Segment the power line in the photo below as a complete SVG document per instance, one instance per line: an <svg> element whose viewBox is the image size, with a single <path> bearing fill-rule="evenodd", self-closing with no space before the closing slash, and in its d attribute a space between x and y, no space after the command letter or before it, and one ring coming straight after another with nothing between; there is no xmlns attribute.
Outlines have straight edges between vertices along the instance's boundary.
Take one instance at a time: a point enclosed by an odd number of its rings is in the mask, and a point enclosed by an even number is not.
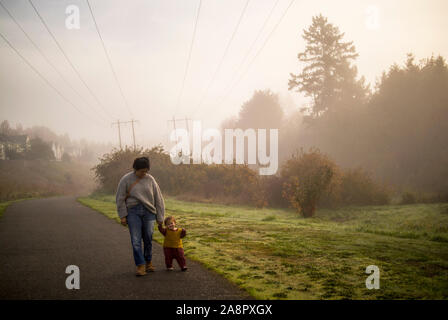
<svg viewBox="0 0 448 320"><path fill-rule="evenodd" d="M112 123L112 127L113 125L117 125L118 129L119 143L120 150L122 150L121 132L121 129L120 124L121 124L119 120L117 120L117 122Z"/></svg>
<svg viewBox="0 0 448 320"><path fill-rule="evenodd" d="M108 113L97 97L91 89L84 80L76 68L68 57L66 53L54 35L51 31L47 24L33 3L32 0L28 0L28 1L33 8L35 12L46 29L61 52L68 63L89 92L94 98L97 103L103 110L106 114Z"/></svg>
<svg viewBox="0 0 448 320"><path fill-rule="evenodd" d="M199 3L196 16L192 38L190 45L190 47L186 66L183 78L183 80L180 92L178 96L176 108L175 113L176 113L180 103L181 97L183 93L186 79L191 59L192 49L193 47L196 34L197 26L201 7L202 3L202 0L199 0Z"/></svg>
<svg viewBox="0 0 448 320"><path fill-rule="evenodd" d="M69 88L73 90L83 101L86 105L87 105L93 110L98 113L98 115L102 117L104 121L108 121L104 118L103 118L102 114L97 112L90 104L84 98L68 81L63 75L50 60L43 52L39 47L32 39L17 20L15 18L11 13L0 0L0 5L9 16L19 28L34 47L44 59L52 68L59 76Z"/></svg>
<svg viewBox="0 0 448 320"><path fill-rule="evenodd" d="M268 36L265 40L262 46L250 62L246 68L241 74L237 81L235 82L222 100L220 104L220 106L223 104L235 87L247 73L250 68L254 62L263 50L270 39L276 30L277 28L281 23L283 19L286 15L290 8L296 0L291 0L289 4L276 24L271 31Z"/></svg>
<svg viewBox="0 0 448 320"><path fill-rule="evenodd" d="M209 90L214 82L226 57L231 44L238 30L243 18L247 8L250 1L251 0L247 0L245 5L242 11L236 26L235 27L231 37L227 44L226 48L219 64L212 78L207 87L205 92L196 108L193 112L193 116L196 112L201 106L207 95Z"/></svg>
<svg viewBox="0 0 448 320"><path fill-rule="evenodd" d="M236 68L237 71L227 87L226 88L225 92L227 92L230 88L234 81L238 75L238 71L240 71L241 70L249 55L252 51L266 26L270 19L275 9L280 1L281 0L276 0L276 1L271 9L262 26L259 30L257 35L248 50L247 50L245 55L237 69Z"/></svg>
<svg viewBox="0 0 448 320"><path fill-rule="evenodd" d="M15 53L33 70L42 80L60 96L63 100L69 104L80 113L85 116L89 118L89 116L85 114L73 103L69 100L52 84L29 62L29 60L24 57L9 41L0 31L0 36ZM97 124L95 118L95 123Z"/></svg>
<svg viewBox="0 0 448 320"><path fill-rule="evenodd" d="M120 93L126 107L130 113L133 118L133 114L125 97L121 86L117 76L116 74L109 55L107 51L102 37L97 24L93 11L90 4L89 0L86 0L91 14L93 19L96 30L100 39L106 56L110 67L117 85L119 89Z"/></svg>

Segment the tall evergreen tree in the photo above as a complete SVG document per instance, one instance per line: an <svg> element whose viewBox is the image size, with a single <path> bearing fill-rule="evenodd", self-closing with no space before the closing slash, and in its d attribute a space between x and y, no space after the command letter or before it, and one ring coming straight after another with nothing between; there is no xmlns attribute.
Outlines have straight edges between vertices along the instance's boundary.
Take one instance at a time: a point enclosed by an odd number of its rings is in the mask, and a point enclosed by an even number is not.
<svg viewBox="0 0 448 320"><path fill-rule="evenodd" d="M327 18L321 15L312 17L312 24L308 29L303 31L302 37L306 42L306 46L305 51L298 54L298 59L306 65L298 75L292 74L289 83L289 90L295 89L299 92L303 92L305 96L312 98L312 104L307 108L301 111L308 111L312 118L318 118L328 111L334 111L340 106L344 104L352 104L353 99L362 100L367 96L368 89L364 84L364 77L357 81L357 68L351 65L358 55L352 42L343 42L344 33L339 32L339 28L328 22Z"/></svg>

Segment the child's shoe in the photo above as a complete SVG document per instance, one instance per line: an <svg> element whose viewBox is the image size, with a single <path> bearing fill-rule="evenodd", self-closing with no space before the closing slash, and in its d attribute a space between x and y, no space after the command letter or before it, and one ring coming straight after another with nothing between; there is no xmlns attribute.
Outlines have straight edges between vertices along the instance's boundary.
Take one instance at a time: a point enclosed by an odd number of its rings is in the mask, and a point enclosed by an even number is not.
<svg viewBox="0 0 448 320"><path fill-rule="evenodd" d="M175 269L172 267L167 267L167 271L172 271Z"/></svg>
<svg viewBox="0 0 448 320"><path fill-rule="evenodd" d="M185 265L181 270L182 271L186 271L188 269Z"/></svg>

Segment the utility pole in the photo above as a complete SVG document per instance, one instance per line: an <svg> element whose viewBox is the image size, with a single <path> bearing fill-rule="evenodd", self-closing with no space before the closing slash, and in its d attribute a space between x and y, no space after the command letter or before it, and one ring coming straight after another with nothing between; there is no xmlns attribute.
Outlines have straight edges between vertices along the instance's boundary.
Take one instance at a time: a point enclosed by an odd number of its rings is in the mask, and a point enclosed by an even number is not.
<svg viewBox="0 0 448 320"><path fill-rule="evenodd" d="M133 136L133 140L134 152L136 149L135 133L134 126L134 122L136 123L139 121L132 119L131 121L123 122L121 123L124 124L131 123Z"/></svg>
<svg viewBox="0 0 448 320"><path fill-rule="evenodd" d="M121 125L129 123L131 123L133 136L133 140L134 152L136 149L135 132L134 123L138 123L138 120L131 119L133 120L129 121L124 121L116 120L118 121L111 124L114 125L116 124L118 126L119 140L120 150L122 149L121 132Z"/></svg>
<svg viewBox="0 0 448 320"><path fill-rule="evenodd" d="M174 117L170 120L167 120L168 123L172 122L173 123L173 127L175 131L176 129L176 121L185 121L187 131L189 134L189 125L188 121L192 120L186 117L182 119L177 119L173 116ZM176 137L176 142L177 140L177 135Z"/></svg>
<svg viewBox="0 0 448 320"><path fill-rule="evenodd" d="M134 151L136 150L135 135L134 124L135 120L132 119L131 122L133 135Z"/></svg>
<svg viewBox="0 0 448 320"><path fill-rule="evenodd" d="M173 127L175 131L175 138L177 143L178 136L177 138L176 125L176 121L185 121L186 129L188 133L189 134L190 134L189 127L189 122L187 121L192 120L186 117L182 119L176 119L174 115L171 120L167 120L168 124L172 122L173 123Z"/></svg>
<svg viewBox="0 0 448 320"><path fill-rule="evenodd" d="M120 148L121 151L122 147L121 138L120 121L118 119L117 122L112 123L112 127L115 124L117 124L118 128L119 144Z"/></svg>

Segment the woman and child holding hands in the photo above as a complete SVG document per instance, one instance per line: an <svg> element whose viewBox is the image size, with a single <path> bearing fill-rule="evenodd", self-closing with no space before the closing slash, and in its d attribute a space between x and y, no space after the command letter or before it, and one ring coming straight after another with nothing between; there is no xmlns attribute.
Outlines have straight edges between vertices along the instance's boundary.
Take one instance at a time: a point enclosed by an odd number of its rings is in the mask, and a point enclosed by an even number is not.
<svg viewBox="0 0 448 320"><path fill-rule="evenodd" d="M116 198L116 202L118 214L121 220L121 224L129 227L130 234L137 276L142 276L149 272L155 271L152 261L152 238L156 221L159 230L164 236L163 248L165 257L165 264L168 271L173 270L173 259L177 261L182 271L186 271L187 269L183 248L182 238L186 236L186 230L182 228L177 228L175 218L171 216L166 218L164 216L165 211L164 200L159 187L155 179L148 173L150 168L150 162L148 157L135 158L133 165L133 171L126 174L121 178L117 189Z"/></svg>

